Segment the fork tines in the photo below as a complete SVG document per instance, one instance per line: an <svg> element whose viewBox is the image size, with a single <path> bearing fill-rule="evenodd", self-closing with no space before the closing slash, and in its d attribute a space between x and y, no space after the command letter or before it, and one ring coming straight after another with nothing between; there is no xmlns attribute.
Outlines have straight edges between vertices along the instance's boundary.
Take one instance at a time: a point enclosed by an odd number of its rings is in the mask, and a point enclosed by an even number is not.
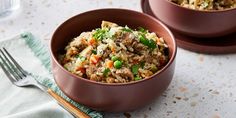
<svg viewBox="0 0 236 118"><path fill-rule="evenodd" d="M1 62L0 60L0 65L4 72L12 82L22 79L24 77L26 77L26 73L22 68L15 60L5 48L1 48L3 49L0 49L0 56Z"/></svg>

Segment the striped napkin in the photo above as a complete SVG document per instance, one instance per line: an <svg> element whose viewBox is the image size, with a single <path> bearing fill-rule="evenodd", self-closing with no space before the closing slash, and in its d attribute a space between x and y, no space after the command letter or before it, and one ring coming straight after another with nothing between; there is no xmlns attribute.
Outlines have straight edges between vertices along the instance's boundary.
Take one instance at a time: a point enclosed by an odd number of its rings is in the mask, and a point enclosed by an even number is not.
<svg viewBox="0 0 236 118"><path fill-rule="evenodd" d="M46 77L37 76L38 73L35 73L35 78L37 81L51 89L63 98L85 113L89 115L92 118L103 118L103 114L99 112L95 111L72 100L65 95L59 88L56 84L54 80L51 72L51 65L49 51L48 47L43 44L38 38L31 33L29 32L25 32L13 38L12 43L11 40L11 39L6 42L2 41L0 45L1 47L5 46L7 48L11 46L17 45L17 42L22 42L26 44L20 46L25 46L24 48L26 47L33 52L33 55L40 60L42 66L44 66L45 70L49 72L50 77L44 78ZM22 50L22 54L20 55L24 56L24 50ZM11 43L9 43L10 41ZM19 48L18 50L20 50Z"/></svg>

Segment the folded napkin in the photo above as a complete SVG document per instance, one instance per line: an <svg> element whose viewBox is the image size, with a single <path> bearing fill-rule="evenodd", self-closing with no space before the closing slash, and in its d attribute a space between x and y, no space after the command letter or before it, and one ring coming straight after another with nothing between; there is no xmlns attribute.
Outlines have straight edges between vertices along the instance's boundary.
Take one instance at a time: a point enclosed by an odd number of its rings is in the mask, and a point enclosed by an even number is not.
<svg viewBox="0 0 236 118"><path fill-rule="evenodd" d="M35 79L39 82L51 89L63 98L74 105L76 107L93 118L103 118L103 117L102 113L93 110L74 101L69 98L61 91L52 78L51 69L49 50L47 46L46 46L37 38L31 33L27 32L28 33L23 33L8 40L1 41L0 43L0 47L4 47L8 49L10 48L9 52L11 53L11 50L17 50L14 56L18 56L20 58L25 62L24 65L27 66L32 66L34 65L34 61L38 61L40 62L42 67L33 67L35 68L43 68L45 72L46 70L49 76L45 77L41 76L43 72L39 69L41 71L37 73L37 69L34 69L29 72L34 72ZM26 56L23 54L27 54L29 53L35 57L33 58L38 58L35 60L30 59L30 56ZM5 115L5 116L10 114L11 110L9 111L8 109L7 113L1 113L1 110L0 113L0 117ZM6 88L2 87L0 87L0 93L3 93L1 92L2 90L4 94L10 93L8 92L4 92ZM9 106L4 102L0 101L0 107L3 106ZM4 79L8 79L2 75L0 75L0 83ZM23 64L19 62L21 66ZM32 100L33 98L35 96L32 96ZM1 95L0 94L0 99L1 99ZM30 70L25 69L28 71ZM14 48L18 47L17 48L17 49ZM28 48L27 50L25 49ZM5 104L7 105L2 105ZM20 106L15 106L18 107Z"/></svg>

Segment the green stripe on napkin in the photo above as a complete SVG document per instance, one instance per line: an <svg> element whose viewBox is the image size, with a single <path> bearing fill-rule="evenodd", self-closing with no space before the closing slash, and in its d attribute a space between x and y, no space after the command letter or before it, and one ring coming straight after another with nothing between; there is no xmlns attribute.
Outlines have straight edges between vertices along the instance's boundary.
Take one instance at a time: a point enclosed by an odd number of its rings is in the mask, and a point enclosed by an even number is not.
<svg viewBox="0 0 236 118"><path fill-rule="evenodd" d="M31 33L28 32L26 33L21 34L21 38L25 40L26 42L26 43L32 51L36 57L38 57L40 61L41 61L43 66L51 73L51 64L50 60L49 49L38 39ZM76 107L80 109L82 111L87 114L91 117L94 118L103 118L103 116L101 112L98 112L88 108L88 107L82 105L72 100L65 95L59 88L54 81L54 79L46 78L38 76L35 75L36 80L46 86L53 90L55 92L66 100L71 103Z"/></svg>

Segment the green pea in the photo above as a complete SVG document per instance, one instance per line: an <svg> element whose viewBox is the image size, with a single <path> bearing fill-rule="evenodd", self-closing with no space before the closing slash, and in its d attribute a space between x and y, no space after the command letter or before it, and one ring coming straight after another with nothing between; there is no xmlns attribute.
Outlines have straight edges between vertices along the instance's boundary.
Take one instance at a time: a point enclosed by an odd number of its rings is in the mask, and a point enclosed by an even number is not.
<svg viewBox="0 0 236 118"><path fill-rule="evenodd" d="M114 63L114 67L117 69L120 69L122 66L122 62L118 60L117 59Z"/></svg>
<svg viewBox="0 0 236 118"><path fill-rule="evenodd" d="M111 59L113 61L119 60L120 59L116 56L112 56Z"/></svg>

